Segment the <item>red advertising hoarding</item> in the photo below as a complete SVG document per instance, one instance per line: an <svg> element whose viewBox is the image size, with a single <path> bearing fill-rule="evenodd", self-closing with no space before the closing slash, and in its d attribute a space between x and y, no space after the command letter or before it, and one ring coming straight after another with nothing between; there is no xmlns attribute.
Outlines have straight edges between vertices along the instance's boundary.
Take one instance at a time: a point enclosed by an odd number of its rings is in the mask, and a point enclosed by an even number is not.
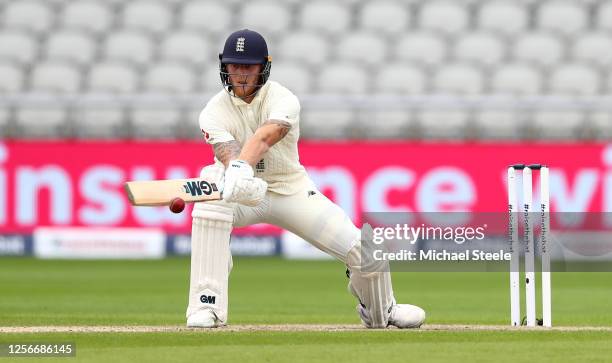
<svg viewBox="0 0 612 363"><path fill-rule="evenodd" d="M567 212L612 212L612 144L514 143L419 143L386 142L304 142L300 144L301 160L320 189L334 200L356 221L361 212L413 211L418 212L465 211L486 212L503 212L507 210L505 179L507 165L515 163L542 163L550 166L551 210ZM210 147L201 142L84 142L69 141L53 142L10 141L0 143L0 233L30 233L38 226L161 227L171 233L188 233L190 229L190 213L172 214L166 207L152 208L130 206L123 191L123 183L128 180L197 177L201 168L213 161ZM271 232L270 227L250 227L249 232Z"/></svg>

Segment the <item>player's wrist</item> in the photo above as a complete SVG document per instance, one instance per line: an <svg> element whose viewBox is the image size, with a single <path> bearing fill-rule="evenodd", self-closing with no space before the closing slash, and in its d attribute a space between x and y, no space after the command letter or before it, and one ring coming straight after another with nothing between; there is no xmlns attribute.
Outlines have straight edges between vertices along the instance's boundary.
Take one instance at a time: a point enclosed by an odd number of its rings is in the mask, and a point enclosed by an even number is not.
<svg viewBox="0 0 612 363"><path fill-rule="evenodd" d="M244 160L238 159L230 161L226 170L226 174L228 172L240 177L246 178L250 178L254 176L254 171L250 164Z"/></svg>

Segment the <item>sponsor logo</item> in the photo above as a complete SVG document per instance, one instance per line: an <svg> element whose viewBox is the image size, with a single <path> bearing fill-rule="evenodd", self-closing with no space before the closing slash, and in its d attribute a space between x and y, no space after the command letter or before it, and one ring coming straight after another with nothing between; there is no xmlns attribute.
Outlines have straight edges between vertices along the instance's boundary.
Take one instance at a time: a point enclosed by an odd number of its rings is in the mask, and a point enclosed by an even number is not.
<svg viewBox="0 0 612 363"><path fill-rule="evenodd" d="M26 244L24 238L20 236L0 236L0 256L6 255L9 256L22 256L26 254Z"/></svg>
<svg viewBox="0 0 612 363"><path fill-rule="evenodd" d="M203 194L206 195L210 195L214 191L219 191L215 183L210 183L206 181L202 180L197 181L190 181L186 182L183 186L185 193L189 194L193 196L199 196Z"/></svg>
<svg viewBox="0 0 612 363"><path fill-rule="evenodd" d="M236 43L236 51L239 52L244 52L245 40L245 38L243 37L238 37Z"/></svg>
<svg viewBox="0 0 612 363"><path fill-rule="evenodd" d="M265 170L265 164L264 159L261 159L256 165L256 171L259 172L264 172Z"/></svg>
<svg viewBox="0 0 612 363"><path fill-rule="evenodd" d="M200 297L200 301L205 304L215 304L216 302L216 297L214 296L201 295Z"/></svg>

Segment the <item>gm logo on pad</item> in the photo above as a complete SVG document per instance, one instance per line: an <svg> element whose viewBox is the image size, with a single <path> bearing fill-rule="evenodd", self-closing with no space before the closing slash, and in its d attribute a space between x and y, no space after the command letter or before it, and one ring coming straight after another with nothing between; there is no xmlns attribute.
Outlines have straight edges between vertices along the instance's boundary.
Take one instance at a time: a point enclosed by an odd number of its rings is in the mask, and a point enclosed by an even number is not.
<svg viewBox="0 0 612 363"><path fill-rule="evenodd" d="M205 304L215 304L216 300L216 297L214 296L201 295L200 297L200 301Z"/></svg>

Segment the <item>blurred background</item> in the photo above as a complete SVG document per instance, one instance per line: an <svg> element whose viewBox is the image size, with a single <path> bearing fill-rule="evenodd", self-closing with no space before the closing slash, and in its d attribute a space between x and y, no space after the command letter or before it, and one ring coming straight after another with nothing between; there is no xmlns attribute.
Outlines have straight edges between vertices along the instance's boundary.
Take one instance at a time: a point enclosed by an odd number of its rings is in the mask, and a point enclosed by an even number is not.
<svg viewBox="0 0 612 363"><path fill-rule="evenodd" d="M241 28L251 28L265 35L273 58L272 79L282 82L300 96L303 105L302 136L319 139L389 138L400 139L609 139L612 135L612 121L610 117L612 82L612 1L597 0L439 1L400 0L392 1L344 0L326 1L269 0L263 1L115 0L1 0L0 5L0 129L3 137L145 138L198 139L197 115L210 96L220 90L217 56L228 33Z"/></svg>
<svg viewBox="0 0 612 363"><path fill-rule="evenodd" d="M137 243L142 252L158 241L152 256L189 253L190 211L175 216L165 208L131 208L121 189L126 180L192 177L213 158L209 147L202 142L197 116L210 97L221 90L217 58L227 34L246 27L264 34L273 60L271 78L293 90L302 102L300 157L321 190L339 204L358 223L362 212L506 211L504 172L508 164L537 162L551 164L551 202L553 210L573 212L612 212L612 51L612 1L517 0L393 1L342 0L334 1L267 0L263 1L143 0L0 0L0 252L11 255L36 254L37 239L55 247L72 238L64 229L81 233L65 246L82 252L98 246L104 255L104 241L93 244L94 236L109 238L113 233L92 233L91 227L120 232L118 239L129 235L124 229L135 229L136 237L127 240L126 254ZM245 244L233 243L232 248L250 254L281 254L280 230L267 226L254 226L236 234L245 237ZM601 227L612 228L611 217Z"/></svg>

